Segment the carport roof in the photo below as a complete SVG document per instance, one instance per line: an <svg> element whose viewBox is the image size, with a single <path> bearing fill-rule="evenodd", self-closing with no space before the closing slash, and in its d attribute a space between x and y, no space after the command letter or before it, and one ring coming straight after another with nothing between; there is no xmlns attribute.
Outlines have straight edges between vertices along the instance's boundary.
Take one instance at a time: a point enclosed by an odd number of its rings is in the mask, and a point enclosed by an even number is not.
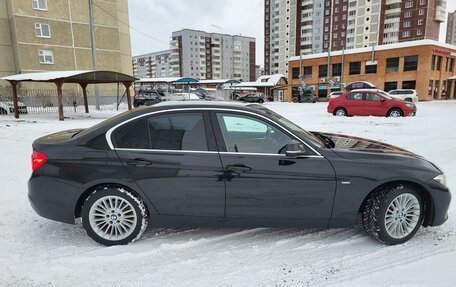
<svg viewBox="0 0 456 287"><path fill-rule="evenodd" d="M117 72L109 71L81 70L72 70L68 71L57 71L43 72L19 74L5 77L0 79L12 82L55 82L62 81L66 83L89 84L117 83L122 82L133 82L137 79L131 76Z"/></svg>

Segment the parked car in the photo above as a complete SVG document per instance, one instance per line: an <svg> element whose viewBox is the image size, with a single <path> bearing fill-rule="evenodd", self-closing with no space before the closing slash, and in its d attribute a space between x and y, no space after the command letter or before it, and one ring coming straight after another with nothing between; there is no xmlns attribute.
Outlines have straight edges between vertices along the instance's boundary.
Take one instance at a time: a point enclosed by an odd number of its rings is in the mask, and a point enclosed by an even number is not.
<svg viewBox="0 0 456 287"><path fill-rule="evenodd" d="M413 102L418 102L419 100L416 90L410 89L398 89L396 90L392 90L388 92L392 97L398 98L406 101Z"/></svg>
<svg viewBox="0 0 456 287"><path fill-rule="evenodd" d="M152 90L141 90L136 93L134 97L133 104L134 107L138 107L144 105L148 106L152 105L162 101L163 94L158 91Z"/></svg>
<svg viewBox="0 0 456 287"><path fill-rule="evenodd" d="M303 95L299 95L292 98L292 102L297 103L316 103L317 101L317 96L312 93L304 93Z"/></svg>
<svg viewBox="0 0 456 287"><path fill-rule="evenodd" d="M336 98L330 100L327 109L328 113L339 116L352 116L356 115L363 116L383 116L392 117L415 116L417 111L416 107L413 103L394 98L385 92L380 90L366 89L361 89L357 90L354 90Z"/></svg>
<svg viewBox="0 0 456 287"><path fill-rule="evenodd" d="M238 101L252 103L264 103L265 101L265 95L262 93L248 93L250 94L239 95L239 97L237 99Z"/></svg>
<svg viewBox="0 0 456 287"><path fill-rule="evenodd" d="M14 114L14 105L12 101L0 101L0 115L13 114ZM27 106L23 103L22 102L18 102L18 108L19 114L28 114Z"/></svg>
<svg viewBox="0 0 456 287"><path fill-rule="evenodd" d="M158 227L237 226L247 227L290 226L303 228L352 227L357 221L357 215L361 214L366 232L385 244L400 244L410 239L421 226L438 226L446 221L451 195L442 170L422 157L400 148L380 142L350 136L307 131L261 105L251 104L203 102L183 102L168 104L164 102L154 106L126 112L86 129L69 130L45 136L34 141L32 159L32 175L28 183L28 194L32 207L40 216L74 225L75 219L82 218L82 224L89 236L99 243L107 245L125 244L138 240L148 225Z"/></svg>
<svg viewBox="0 0 456 287"><path fill-rule="evenodd" d="M326 97L329 99L337 98L338 97L344 94L344 92L340 91L334 91L336 92L332 92Z"/></svg>

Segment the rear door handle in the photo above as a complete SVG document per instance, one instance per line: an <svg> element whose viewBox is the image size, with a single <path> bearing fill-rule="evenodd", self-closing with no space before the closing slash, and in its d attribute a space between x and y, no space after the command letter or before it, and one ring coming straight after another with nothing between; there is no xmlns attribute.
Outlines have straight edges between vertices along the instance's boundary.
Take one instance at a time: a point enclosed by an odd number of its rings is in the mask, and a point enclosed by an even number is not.
<svg viewBox="0 0 456 287"><path fill-rule="evenodd" d="M226 170L234 172L245 172L250 171L253 169L250 167L246 166L242 164L236 164L232 165L228 165L224 168L226 168Z"/></svg>
<svg viewBox="0 0 456 287"><path fill-rule="evenodd" d="M135 158L137 159L130 159L126 161L126 164L138 167L144 167L152 164L152 162L148 160L139 158Z"/></svg>

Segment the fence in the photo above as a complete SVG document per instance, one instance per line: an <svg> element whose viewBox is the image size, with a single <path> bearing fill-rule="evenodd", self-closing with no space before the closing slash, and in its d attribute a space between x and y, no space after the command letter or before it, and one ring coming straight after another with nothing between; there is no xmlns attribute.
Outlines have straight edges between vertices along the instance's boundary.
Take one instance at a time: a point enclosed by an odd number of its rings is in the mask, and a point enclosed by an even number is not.
<svg viewBox="0 0 456 287"><path fill-rule="evenodd" d="M28 114L51 113L58 113L58 99L56 90L33 90L19 89L18 94L18 98L19 106L26 106ZM62 103L64 112L76 112L79 110L84 110L84 103L82 91L72 89L62 90ZM117 98L116 91L109 93L103 92L103 94L112 94L110 95L104 95L100 96L100 110L111 110L116 108L117 104ZM0 86L0 102L7 103L13 101L12 93L10 88ZM94 96L88 96L88 101L90 105L94 105L95 101ZM126 98L121 95L120 93L119 98L120 103L126 103Z"/></svg>

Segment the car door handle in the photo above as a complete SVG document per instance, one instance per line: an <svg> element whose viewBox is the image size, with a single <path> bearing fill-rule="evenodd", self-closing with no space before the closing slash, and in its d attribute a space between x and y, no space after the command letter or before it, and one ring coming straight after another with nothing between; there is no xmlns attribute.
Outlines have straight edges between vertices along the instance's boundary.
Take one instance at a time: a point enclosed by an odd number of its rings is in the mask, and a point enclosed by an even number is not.
<svg viewBox="0 0 456 287"><path fill-rule="evenodd" d="M253 169L250 167L246 166L242 164L236 164L232 165L229 165L225 166L225 169L229 171L236 172L243 172L250 171Z"/></svg>
<svg viewBox="0 0 456 287"><path fill-rule="evenodd" d="M139 158L135 158L137 159L130 159L126 161L126 164L138 167L144 167L152 164L152 162L148 160Z"/></svg>

